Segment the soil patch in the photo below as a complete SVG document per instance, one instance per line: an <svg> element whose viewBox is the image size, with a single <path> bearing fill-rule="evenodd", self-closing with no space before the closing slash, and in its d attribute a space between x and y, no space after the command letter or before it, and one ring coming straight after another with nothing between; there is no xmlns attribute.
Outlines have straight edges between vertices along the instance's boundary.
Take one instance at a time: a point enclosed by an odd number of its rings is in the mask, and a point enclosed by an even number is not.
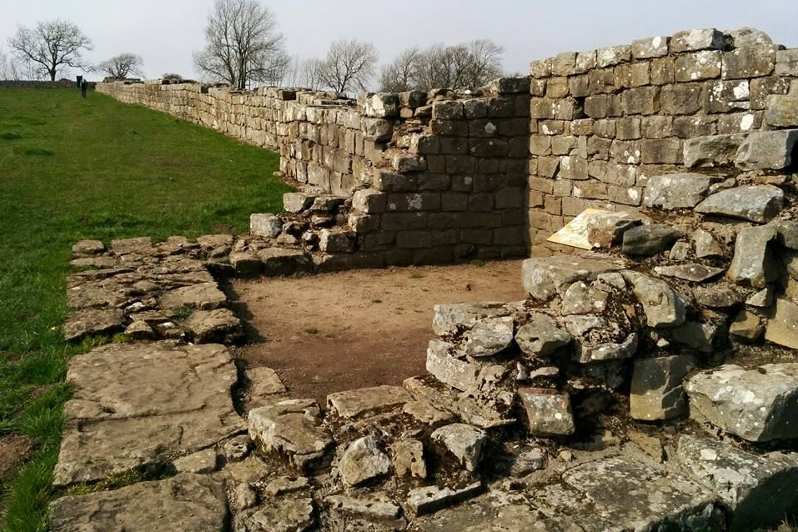
<svg viewBox="0 0 798 532"><path fill-rule="evenodd" d="M11 434L0 438L0 485L30 456L33 448L31 440L24 436Z"/></svg>
<svg viewBox="0 0 798 532"><path fill-rule="evenodd" d="M522 300L525 296L521 281L521 261L507 261L442 267L397 268L385 270L360 270L306 277L277 279L236 280L231 287L234 308L248 324L250 343L239 351L250 367L267 366L277 371L293 397L311 397L323 401L329 393L350 389L388 384L399 384L407 377L424 374L427 343L433 337L431 326L434 304L449 303Z"/></svg>

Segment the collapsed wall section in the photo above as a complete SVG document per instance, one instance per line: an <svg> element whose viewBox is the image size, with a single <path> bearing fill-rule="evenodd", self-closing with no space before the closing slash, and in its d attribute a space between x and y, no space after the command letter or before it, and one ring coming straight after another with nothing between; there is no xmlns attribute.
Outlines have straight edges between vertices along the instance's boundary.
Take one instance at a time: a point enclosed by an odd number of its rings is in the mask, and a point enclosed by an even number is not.
<svg viewBox="0 0 798 532"><path fill-rule="evenodd" d="M503 78L479 90L462 93L446 90L366 95L356 102L319 92L265 88L243 92L191 83L103 83L97 89L126 103L139 104L206 126L241 140L281 153L280 174L299 188L299 195L290 195L286 205L295 235L309 253L346 255L346 266L442 263L475 258L486 259L527 256L527 186L529 131L529 78ZM316 233L303 237L306 230Z"/></svg>
<svg viewBox="0 0 798 532"><path fill-rule="evenodd" d="M788 92L798 96L798 50L775 45L765 33L748 29L725 33L711 28L635 41L631 44L583 52L569 52L531 63L531 110L529 219L532 243L544 247L547 238L589 207L617 210L636 210L644 206L643 191L650 177L702 167L704 173L713 173L713 168L735 173L746 169L744 162L737 160L740 145L750 132L790 126L789 120L778 114L791 113Z"/></svg>

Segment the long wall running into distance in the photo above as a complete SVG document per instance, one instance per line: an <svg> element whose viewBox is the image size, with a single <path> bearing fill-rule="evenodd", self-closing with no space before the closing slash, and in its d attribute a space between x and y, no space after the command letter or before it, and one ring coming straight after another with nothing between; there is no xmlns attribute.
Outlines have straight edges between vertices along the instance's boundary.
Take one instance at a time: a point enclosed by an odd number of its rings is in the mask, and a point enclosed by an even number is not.
<svg viewBox="0 0 798 532"><path fill-rule="evenodd" d="M753 132L794 127L798 89L798 49L784 49L756 29L727 32L705 29L639 40L630 44L583 52L571 52L532 62L530 77L501 79L484 88L466 94L445 90L370 95L354 101L319 92L265 88L244 92L192 83L169 84L160 82L99 84L97 90L128 103L139 104L171 114L281 154L281 174L305 193L337 196L343 205L335 230L346 232L348 244L341 248L359 259L351 262L370 265L427 263L524 256L546 248L546 238L588 207L633 211L643 207L643 189L650 176L689 171L740 173L746 165L736 160L741 143Z"/></svg>

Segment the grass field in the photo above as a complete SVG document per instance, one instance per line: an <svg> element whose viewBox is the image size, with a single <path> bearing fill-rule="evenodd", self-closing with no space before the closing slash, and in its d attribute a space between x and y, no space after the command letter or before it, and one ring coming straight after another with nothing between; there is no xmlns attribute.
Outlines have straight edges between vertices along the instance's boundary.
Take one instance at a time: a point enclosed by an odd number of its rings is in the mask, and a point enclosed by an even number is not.
<svg viewBox="0 0 798 532"><path fill-rule="evenodd" d="M56 460L62 425L62 406L70 392L63 383L68 357L93 345L91 339L80 346L68 346L58 330L65 317L65 282L72 243L85 237L104 240L137 236L164 238L171 235L195 236L213 231L246 230L251 212L273 212L281 208L281 196L288 188L272 175L278 166L278 156L171 117L139 107L126 106L98 93L83 101L74 90L0 89L0 436L19 433L35 441L34 455L3 485L3 505L6 515L5 529L16 532L40 530L50 496L51 473Z"/></svg>

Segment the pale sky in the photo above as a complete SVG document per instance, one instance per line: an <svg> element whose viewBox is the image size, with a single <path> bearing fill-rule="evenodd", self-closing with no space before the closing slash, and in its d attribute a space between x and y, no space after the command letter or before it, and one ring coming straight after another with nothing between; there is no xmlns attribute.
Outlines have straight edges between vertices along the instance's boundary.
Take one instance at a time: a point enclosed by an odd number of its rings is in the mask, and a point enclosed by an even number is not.
<svg viewBox="0 0 798 532"><path fill-rule="evenodd" d="M505 48L504 65L508 72L527 73L530 60L560 53L627 43L638 38L669 34L686 29L704 27L727 29L750 26L765 30L776 42L792 47L798 46L798 0L500 0L261 0L275 13L290 54L305 58L323 55L331 41L341 38L354 38L373 42L379 50L381 62L390 62L403 48L441 43L452 44L478 38L491 38ZM166 72L176 72L188 77L196 77L192 64L192 52L202 47L204 25L213 0L0 0L0 49L6 48L6 41L19 24L32 26L36 21L57 17L65 18L77 23L94 42L94 49L87 57L95 63L125 51L142 55L147 77L157 77Z"/></svg>

